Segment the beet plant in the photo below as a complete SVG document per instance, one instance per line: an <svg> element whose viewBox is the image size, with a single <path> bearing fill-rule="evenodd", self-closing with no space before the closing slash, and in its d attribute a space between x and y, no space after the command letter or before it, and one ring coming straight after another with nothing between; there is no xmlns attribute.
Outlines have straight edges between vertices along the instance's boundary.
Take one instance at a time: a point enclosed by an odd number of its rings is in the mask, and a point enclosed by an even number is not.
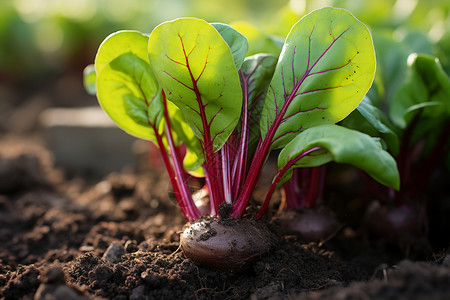
<svg viewBox="0 0 450 300"><path fill-rule="evenodd" d="M293 140L281 150L278 160L279 171L275 178L265 202L263 208L267 207L271 194L277 185L283 183L285 202L287 210L281 218L282 225L285 229L298 233L305 241L323 241L330 237L339 227L338 221L327 211L318 210L318 206L323 189L326 164L332 161L343 164L349 164L355 166L382 185L395 189L399 189L399 177L395 162L391 155L384 151L380 143L366 134L337 125L321 125L312 128L304 132ZM261 216L262 210L257 216Z"/></svg>
<svg viewBox="0 0 450 300"><path fill-rule="evenodd" d="M100 46L95 60L96 86L98 101L107 114L125 131L140 138L153 141L159 148L181 211L189 222L181 237L181 247L186 256L201 264L224 270L240 270L265 253L274 245L272 235L262 222L256 222L265 212L274 190L291 177L293 168L308 166L318 166L333 160L355 164L379 181L398 189L398 176L395 162L377 141L366 135L335 125L357 107L372 84L375 70L375 56L371 36L367 28L346 10L327 7L312 12L295 24L286 39L279 57L269 54L258 54L246 57L248 43L245 37L228 25L191 18L184 18L160 24L148 35L133 31L121 31L108 36ZM278 171L259 212L253 218L245 213L266 159L274 149L281 149L278 160ZM189 186L189 176L204 176L209 195L209 211L203 214L193 200Z"/></svg>
<svg viewBox="0 0 450 300"><path fill-rule="evenodd" d="M364 193L377 201L369 208L367 219L369 229L378 236L394 242L407 249L412 242L425 235L427 224L426 218L427 188L436 170L450 160L450 80L437 59L431 55L411 53L413 50L404 43L394 41L386 37L378 37L376 45L378 50L380 75L370 94L344 122L344 126L360 130L380 139L397 161L401 182L401 189L396 191L378 184L369 178L365 178ZM414 41L423 45L427 42L416 40Z"/></svg>

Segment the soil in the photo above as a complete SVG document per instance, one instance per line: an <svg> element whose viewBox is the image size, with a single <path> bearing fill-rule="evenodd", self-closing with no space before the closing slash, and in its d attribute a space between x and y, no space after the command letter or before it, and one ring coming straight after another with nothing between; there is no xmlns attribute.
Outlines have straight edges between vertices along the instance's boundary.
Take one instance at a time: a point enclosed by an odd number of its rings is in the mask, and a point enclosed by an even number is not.
<svg viewBox="0 0 450 300"><path fill-rule="evenodd" d="M217 271L199 266L185 256L179 247L180 236L186 221L170 195L169 181L164 169L132 169L101 176L74 174L53 164L52 157L37 129L17 132L8 129L8 124L0 124L0 184L0 298L5 299L450 299L450 267L448 214L449 196L445 181L435 189L428 213L430 227L427 235L408 244L407 251L397 245L366 235L361 224L363 205L354 198L346 198L355 188L334 188L329 194L330 206L335 207L343 227L333 238L324 243L306 242L297 236L282 231L275 217L277 201L263 220L275 237L277 245L268 253L240 272ZM17 107L10 107L10 113L24 107Z"/></svg>

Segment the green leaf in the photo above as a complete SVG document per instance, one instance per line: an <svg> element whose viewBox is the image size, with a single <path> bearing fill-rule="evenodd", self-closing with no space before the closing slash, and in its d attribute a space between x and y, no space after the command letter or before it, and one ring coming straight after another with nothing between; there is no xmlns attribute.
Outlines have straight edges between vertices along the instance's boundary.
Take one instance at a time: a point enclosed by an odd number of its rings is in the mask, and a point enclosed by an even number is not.
<svg viewBox="0 0 450 300"><path fill-rule="evenodd" d="M380 137L384 143L386 143L387 148L393 155L397 155L399 148L399 142L398 135L391 129L390 124L387 118L381 110L371 104L370 99L366 96L361 102L355 111L354 111L346 118L341 123L341 125L367 134L373 137Z"/></svg>
<svg viewBox="0 0 450 300"><path fill-rule="evenodd" d="M148 37L139 32L135 31L118 31L108 36L100 45L95 58L95 69L98 76L101 69L110 62L114 59L121 55L125 53L132 53L144 61L148 61L147 47L148 41Z"/></svg>
<svg viewBox="0 0 450 300"><path fill-rule="evenodd" d="M240 70L246 56L248 49L248 42L246 38L240 33L232 27L226 24L220 23L210 23L219 33L226 42L231 50L235 65L237 70Z"/></svg>
<svg viewBox="0 0 450 300"><path fill-rule="evenodd" d="M391 101L405 80L408 73L407 62L407 58L410 52L407 44L401 42L393 38L393 32L379 31L373 31L373 37L376 54L377 68L377 72L375 82L378 89L378 97L373 97L373 94L370 95L371 99L376 106L381 107L383 101Z"/></svg>
<svg viewBox="0 0 450 300"><path fill-rule="evenodd" d="M394 123L402 129L406 128L416 115L420 112L421 118L430 119L444 119L450 117L450 79L443 70L437 58L431 56L412 54L408 59L408 64L411 70L410 76L407 82L400 88L394 100L390 103L389 110L390 117Z"/></svg>
<svg viewBox="0 0 450 300"><path fill-rule="evenodd" d="M163 116L162 93L154 77L149 64L138 56L132 53L124 53L114 59L103 67L97 77L97 96L100 104L105 111L122 129L130 134L140 138L155 141L155 135L153 127L159 128Z"/></svg>
<svg viewBox="0 0 450 300"><path fill-rule="evenodd" d="M190 18L188 19L179 19L161 24L152 31L149 40L148 48L150 62L156 77L164 90L167 98L179 107L189 125L201 142L205 144L212 143L213 152L219 150L226 141L238 122L242 106L242 92L238 74L229 47L214 27L202 20Z"/></svg>
<svg viewBox="0 0 450 300"><path fill-rule="evenodd" d="M293 167L315 167L333 161L352 165L364 171L380 183L398 190L400 184L399 175L395 160L389 153L382 149L381 145L378 141L363 133L336 125L322 125L307 129L290 142L279 154L278 163L279 170L307 150L317 147L323 147L324 149L313 153L298 160ZM282 181L284 182L288 180L292 172L287 172Z"/></svg>
<svg viewBox="0 0 450 300"><path fill-rule="evenodd" d="M95 66L93 64L87 65L83 71L83 83L84 87L88 94L93 95L97 94L96 93L96 79Z"/></svg>
<svg viewBox="0 0 450 300"><path fill-rule="evenodd" d="M202 168L203 161L204 163L204 158L198 156L199 152L187 151L185 156L183 160L183 166L188 173L196 177L200 178L205 176L203 166Z"/></svg>
<svg viewBox="0 0 450 300"><path fill-rule="evenodd" d="M377 70L375 82L378 86L373 86L370 91L370 97L372 101L376 106L380 107L384 104L381 102L391 102L397 93L399 89L405 82L409 73L409 69L407 65L407 59L410 54L415 52L419 53L432 54L432 45L428 37L425 33L417 31L407 31L405 35L400 39L396 38L395 32L382 29L373 32L373 37L377 60ZM378 88L378 93L374 93L374 88Z"/></svg>
<svg viewBox="0 0 450 300"><path fill-rule="evenodd" d="M450 74L450 31L448 30L443 33L443 34L439 40L435 42L433 46L437 56L440 60L444 70L445 70L447 74Z"/></svg>
<svg viewBox="0 0 450 300"><path fill-rule="evenodd" d="M264 101L270 81L273 75L278 58L275 54L256 54L245 59L241 69L243 76L241 80L244 80L243 85L246 84L248 97L249 125L249 153L252 154L259 140L260 136L259 124Z"/></svg>
<svg viewBox="0 0 450 300"><path fill-rule="evenodd" d="M323 124L333 124L343 119L357 107L371 86L375 71L375 55L371 36L366 26L355 18L347 10L327 7L312 12L304 17L293 27L286 40L267 94L262 114L260 126L263 138L273 125L276 131L272 139L272 148L281 148L305 129Z"/></svg>
<svg viewBox="0 0 450 300"><path fill-rule="evenodd" d="M242 67L242 71L248 84L248 94L249 106L251 110L255 106L260 105L262 107L256 110L260 112L262 108L264 98L267 92L268 87L276 66L278 58L276 55L270 54L257 54L246 58L244 63ZM259 114L254 117L259 119Z"/></svg>

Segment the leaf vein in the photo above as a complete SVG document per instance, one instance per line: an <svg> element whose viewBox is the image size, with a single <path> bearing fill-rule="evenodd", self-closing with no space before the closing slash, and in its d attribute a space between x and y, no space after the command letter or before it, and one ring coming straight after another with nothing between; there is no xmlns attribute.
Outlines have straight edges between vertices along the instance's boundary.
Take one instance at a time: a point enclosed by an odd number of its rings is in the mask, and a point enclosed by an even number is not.
<svg viewBox="0 0 450 300"><path fill-rule="evenodd" d="M163 71L163 73L164 73L174 80L176 81L187 88L193 91L194 91L194 88L191 87L184 83L180 80L176 78L170 74L166 71Z"/></svg>

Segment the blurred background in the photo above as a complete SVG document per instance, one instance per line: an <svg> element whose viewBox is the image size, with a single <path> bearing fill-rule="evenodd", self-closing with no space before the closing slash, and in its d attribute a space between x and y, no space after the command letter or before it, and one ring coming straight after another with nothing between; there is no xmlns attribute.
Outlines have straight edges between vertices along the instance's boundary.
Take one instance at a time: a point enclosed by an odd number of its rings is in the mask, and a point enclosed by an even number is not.
<svg viewBox="0 0 450 300"><path fill-rule="evenodd" d="M76 107L97 105L95 97L87 94L84 89L82 73L85 66L93 62L97 48L103 39L112 32L123 29L132 29L148 33L161 22L184 16L191 16L205 19L210 22L222 22L230 24L240 24L241 28L248 28L244 35L251 34L251 29L284 39L292 25L305 14L319 7L332 6L345 8L370 27L373 32L384 32L398 39L410 38L409 43L418 43L415 48L427 53L432 53L440 58L445 70L450 71L450 0L381 0L375 1L337 0L214 0L69 0L1 0L0 5L0 138L13 134L27 134L35 132L39 127L38 117L40 112L51 107ZM430 43L421 43L425 38Z"/></svg>
<svg viewBox="0 0 450 300"><path fill-rule="evenodd" d="M83 67L93 61L97 47L105 37L116 30L125 29L132 29L148 33L161 22L184 16L194 16L212 22L221 22L230 23L243 20L249 22L261 30L284 38L290 28L300 17L314 9L329 5L348 9L359 19L373 28L396 29L400 35L402 29L411 29L423 31L433 42L438 43L450 33L450 2L446 0L389 0L367 1L343 0L279 0L275 1L265 0L132 0L125 1L117 0L1 0L0 5L0 76L2 89L7 85L13 85L22 91L29 86L36 88L44 86L59 76L77 72L80 80Z"/></svg>

